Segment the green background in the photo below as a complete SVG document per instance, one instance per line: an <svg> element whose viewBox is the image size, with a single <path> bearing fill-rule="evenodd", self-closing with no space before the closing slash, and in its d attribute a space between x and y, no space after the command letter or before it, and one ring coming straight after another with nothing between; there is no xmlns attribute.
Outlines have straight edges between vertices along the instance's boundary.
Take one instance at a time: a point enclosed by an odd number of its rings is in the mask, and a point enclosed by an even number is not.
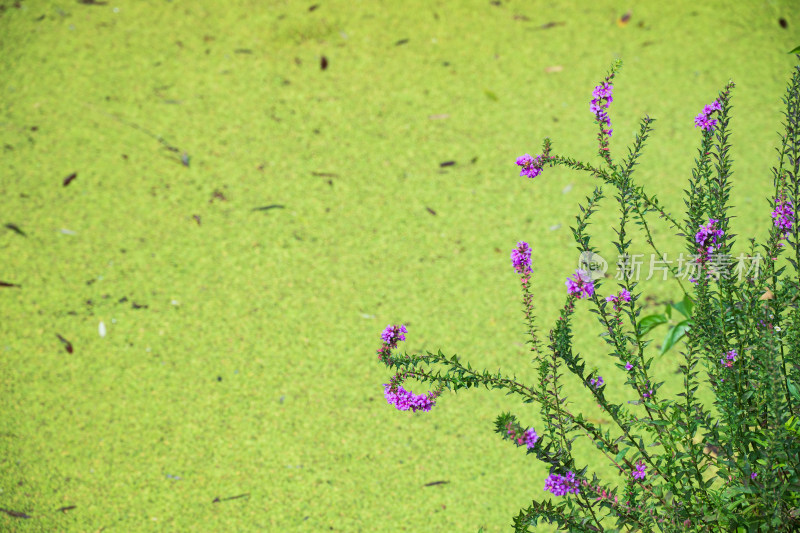
<svg viewBox="0 0 800 533"><path fill-rule="evenodd" d="M596 162L596 128L588 108L591 91L617 57L626 63L614 84L612 151L620 158L646 113L658 120L636 177L677 214L700 139L692 119L733 78L736 234L764 237L768 230L771 175L785 85L796 60L785 52L800 44L798 2L657 2L385 1L257 2L116 1L91 5L78 2L0 1L0 224L0 280L20 286L0 288L0 507L32 518L0 514L0 531L478 531L508 531L512 516L542 493L547 468L493 433L493 418L506 409L535 427L539 410L494 390L442 396L431 413L403 414L385 403L382 386L391 376L374 355L387 323L408 324L407 351L441 350L462 356L475 367L508 372L529 381L535 374L525 347L519 289L508 255L519 239L533 246L536 301L544 332L556 316L578 256L569 230L579 203L596 185L589 176L550 168L534 181L519 178L516 156L540 153L542 137L551 136L557 153ZM576 349L613 384L622 382L584 305L576 318ZM609 228L618 215L609 208L596 214L597 245L613 265ZM656 300L681 297L674 281L641 285ZM573 411L594 412L579 384L569 383ZM612 475L605 459L587 453L582 459L599 475ZM666 226L654 221L657 237L683 251ZM657 359L656 368L675 370L674 357ZM57 334L75 347L69 354ZM617 22L630 9L628 25Z"/></svg>

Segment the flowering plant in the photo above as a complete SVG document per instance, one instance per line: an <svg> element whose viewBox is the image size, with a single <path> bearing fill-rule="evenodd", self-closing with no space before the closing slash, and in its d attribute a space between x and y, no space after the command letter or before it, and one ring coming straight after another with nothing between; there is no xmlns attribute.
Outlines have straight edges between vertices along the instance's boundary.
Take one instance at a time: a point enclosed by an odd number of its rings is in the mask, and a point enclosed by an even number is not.
<svg viewBox="0 0 800 533"><path fill-rule="evenodd" d="M649 214L655 213L686 241L693 269L688 286L678 283L686 296L675 308L687 317L683 329L682 391L671 396L652 373L646 332L660 321L638 320L642 307L636 279L624 271L613 289L582 267L566 278L566 299L554 326L543 340L536 326L532 290L533 250L523 241L511 252L512 265L520 280L526 331L539 381L531 387L497 373L478 372L455 356L448 358L443 353L401 354L394 352L407 333L405 326L387 326L378 359L395 373L385 387L386 400L401 410L429 411L443 392L479 386L504 389L539 407L544 425L538 432L509 412L496 417L495 432L550 466L549 476L541 480L547 494L514 517L515 531L522 532L544 520L569 531L796 531L800 526L800 324L800 250L794 207L800 199L800 67L796 67L787 88L784 129L773 174L772 217L766 242L749 241L749 254L763 251L768 259L763 269L735 277L727 271L736 237L731 231L728 201L732 171L730 148L731 83L694 119L702 137L699 152L686 192L686 218L677 220L644 187L634 184L633 171L655 121L645 116L625 159L613 160L610 149L612 82L620 66L618 61L594 91L590 109L598 126L598 152L602 165L595 166L553 153L549 139L545 139L542 154L518 158L522 177L539 178L544 168L559 165L586 172L601 182L582 208L572 231L581 254L596 253L586 227L608 188L612 189L619 208L619 223L613 243L622 259L631 254L631 225L639 228L647 245L661 255L651 235ZM599 324L598 330L619 373L603 377L586 370L585 361L572 350L572 320L577 306L590 306ZM571 408L561 392L564 368L583 384L614 424L593 423ZM616 479L602 479L573 455L573 441L588 437L617 473ZM432 391L418 396L400 386L408 378L437 384ZM628 395L628 407L606 396ZM712 406L702 402L702 395L714 398ZM426 370L440 364L446 371Z"/></svg>

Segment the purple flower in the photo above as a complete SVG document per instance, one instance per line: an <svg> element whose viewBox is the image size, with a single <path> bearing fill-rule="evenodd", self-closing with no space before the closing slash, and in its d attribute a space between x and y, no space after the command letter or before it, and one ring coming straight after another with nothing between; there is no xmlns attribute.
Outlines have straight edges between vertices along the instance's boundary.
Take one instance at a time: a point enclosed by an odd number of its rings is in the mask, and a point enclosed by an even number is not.
<svg viewBox="0 0 800 533"><path fill-rule="evenodd" d="M632 473L632 476L634 479L641 480L645 479L646 475L646 466L641 460L636 463L635 469Z"/></svg>
<svg viewBox="0 0 800 533"><path fill-rule="evenodd" d="M705 131L712 131L716 125L717 121L714 119L710 119L710 115L715 111L720 112L722 109L720 102L716 100L708 105L706 105L701 113L695 117L695 127L699 127Z"/></svg>
<svg viewBox="0 0 800 533"><path fill-rule="evenodd" d="M407 328L403 325L399 326L393 325L388 325L382 333L381 337L385 344L391 348L396 348L397 342L405 340L405 333L407 333Z"/></svg>
<svg viewBox="0 0 800 533"><path fill-rule="evenodd" d="M606 301L613 303L614 309L615 311L619 311L619 303L622 301L627 302L631 302L631 295L629 290L622 288L618 295L613 295L606 297Z"/></svg>
<svg viewBox="0 0 800 533"><path fill-rule="evenodd" d="M787 239L795 221L795 213L793 207L792 201L786 197L785 193L781 193L775 200L775 208L771 215L773 219L774 226L778 228L781 232L780 239ZM781 247L784 243L780 243Z"/></svg>
<svg viewBox="0 0 800 533"><path fill-rule="evenodd" d="M708 223L704 225L701 225L695 237L696 243L700 245L700 250L704 256L712 254L719 249L720 245L717 240L725 234L723 230L714 228L714 225L719 221L715 219L709 219Z"/></svg>
<svg viewBox="0 0 800 533"><path fill-rule="evenodd" d="M533 428L529 428L525 433L525 440L527 448L533 448L536 442L538 441L539 437Z"/></svg>
<svg viewBox="0 0 800 533"><path fill-rule="evenodd" d="M608 84L608 81L604 81L593 90L592 96L595 98L601 98L608 99L609 102L613 100L612 94L613 90L613 85Z"/></svg>
<svg viewBox="0 0 800 533"><path fill-rule="evenodd" d="M627 371L630 371L633 367L633 366L630 362L626 362L625 367Z"/></svg>
<svg viewBox="0 0 800 533"><path fill-rule="evenodd" d="M579 269L575 271L574 278L567 278L566 284L569 295L575 295L578 299L590 298L594 293L594 284L589 274L585 270Z"/></svg>
<svg viewBox="0 0 800 533"><path fill-rule="evenodd" d="M604 385L604 381L601 375L596 378L591 378L590 381L591 386L596 390L600 388L600 387Z"/></svg>
<svg viewBox="0 0 800 533"><path fill-rule="evenodd" d="M537 155L535 158L530 156L528 153L516 159L516 165L523 167L520 176L525 176L529 178L536 178L541 172L544 158L543 155Z"/></svg>
<svg viewBox="0 0 800 533"><path fill-rule="evenodd" d="M384 384L385 391L384 394L387 402L395 406L398 410L405 411L410 409L414 412L418 410L429 411L436 404L430 394L424 395L415 395L410 391L405 390L403 387L398 385L396 391L392 393L391 384Z"/></svg>
<svg viewBox="0 0 800 533"><path fill-rule="evenodd" d="M612 92L614 87L607 82L609 81L604 81L594 89L592 94L593 98L590 104L590 110L595 116L596 121L604 125L609 129L604 129L603 132L610 136L612 134L610 117L608 115L606 110L610 107L610 104L613 100Z"/></svg>
<svg viewBox="0 0 800 533"><path fill-rule="evenodd" d="M579 482L576 481L574 473L572 471L568 471L567 475L563 476L556 474L551 474L546 480L544 490L549 491L556 496L563 496L568 493L577 494L580 492L579 487Z"/></svg>
<svg viewBox="0 0 800 533"><path fill-rule="evenodd" d="M531 251L530 246L525 241L520 241L515 249L511 253L511 257L512 263L516 271L520 274L528 274L532 272Z"/></svg>
<svg viewBox="0 0 800 533"><path fill-rule="evenodd" d="M752 472L750 477L754 480L757 476L757 473L756 472Z"/></svg>
<svg viewBox="0 0 800 533"><path fill-rule="evenodd" d="M736 361L739 353L735 350L730 350L727 354L725 359L720 359L720 363L727 368L731 368Z"/></svg>

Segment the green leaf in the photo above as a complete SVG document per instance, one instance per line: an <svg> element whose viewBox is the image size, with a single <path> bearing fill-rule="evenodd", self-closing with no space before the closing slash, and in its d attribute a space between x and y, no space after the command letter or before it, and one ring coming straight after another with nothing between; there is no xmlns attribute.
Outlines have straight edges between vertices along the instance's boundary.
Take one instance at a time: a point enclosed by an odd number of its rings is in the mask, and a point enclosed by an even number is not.
<svg viewBox="0 0 800 533"><path fill-rule="evenodd" d="M499 99L497 95L493 92L485 88L484 93L490 100L494 101L498 101Z"/></svg>
<svg viewBox="0 0 800 533"><path fill-rule="evenodd" d="M618 463L620 462L630 448L631 447L626 447L618 453L615 458L615 462Z"/></svg>
<svg viewBox="0 0 800 533"><path fill-rule="evenodd" d="M792 380L787 378L787 386L790 393L792 397L799 401L800 401L800 393L797 388L797 387Z"/></svg>
<svg viewBox="0 0 800 533"><path fill-rule="evenodd" d="M659 314L652 315L646 316L640 319L638 324L640 329L640 334L644 335L657 326L668 322L667 318L663 315Z"/></svg>
<svg viewBox="0 0 800 533"><path fill-rule="evenodd" d="M662 355L670 349L685 335L686 331L690 329L692 324L692 320L684 320L671 328L667 333L667 334L662 345L661 354Z"/></svg>
<svg viewBox="0 0 800 533"><path fill-rule="evenodd" d="M691 299L688 295L684 295L684 297L682 301L672 306L687 318L691 318L691 313L694 305Z"/></svg>
<svg viewBox="0 0 800 533"><path fill-rule="evenodd" d="M800 46L797 46L797 47L790 51L789 54L800 54Z"/></svg>
<svg viewBox="0 0 800 533"><path fill-rule="evenodd" d="M785 424L785 428L789 431L798 435L800 435L800 421L793 415Z"/></svg>

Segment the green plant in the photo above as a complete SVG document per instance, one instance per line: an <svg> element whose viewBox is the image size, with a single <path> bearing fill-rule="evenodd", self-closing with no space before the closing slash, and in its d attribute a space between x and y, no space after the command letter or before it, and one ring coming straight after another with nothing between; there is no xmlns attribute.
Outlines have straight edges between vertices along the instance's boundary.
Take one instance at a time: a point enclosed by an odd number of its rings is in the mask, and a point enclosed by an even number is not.
<svg viewBox="0 0 800 533"><path fill-rule="evenodd" d="M587 226L606 196L605 188L613 189L620 220L613 243L621 258L629 257L635 228L658 257L665 257L652 238L649 216L655 214L686 240L686 249L692 256L691 292L676 304L669 304L663 314L639 318L642 309L635 276L625 274L617 287L607 291L604 281L579 268L566 282L567 295L558 320L543 339L537 330L532 293L533 250L523 241L511 252L512 264L520 278L527 335L539 381L533 387L498 373L480 372L443 352L408 355L394 352L407 333L405 326L387 326L378 359L395 373L384 387L387 401L402 410L429 411L444 391L483 386L520 396L524 404L537 403L545 427L538 432L509 412L497 416L495 432L551 467L543 488L553 497L534 501L513 520L519 533L544 520L571 531L796 531L800 526L800 334L800 251L795 207L800 199L800 67L796 67L787 88L784 129L773 174L771 230L765 243L749 240L748 257L764 259L763 269L730 269L735 241L728 213L732 171L730 137L731 83L694 119L703 134L696 163L686 190L686 217L679 222L633 180L634 169L655 121L645 116L627 156L616 162L610 152L612 85L619 63L594 90L591 107L598 129L599 167L554 154L548 138L540 155L519 157L521 175L537 179L545 167L559 165L590 174L601 183L583 205L572 230L580 254L596 254ZM573 351L572 316L584 300L598 319L599 332L619 373L606 379L586 367L585 361ZM661 349L663 354L683 338L682 392L670 396L652 373L646 333L673 318L672 310L678 312ZM614 424L600 425L573 411L561 392L565 369L582 383ZM619 474L615 480L603 480L573 456L573 442L587 437ZM437 384L433 391L417 396L401 386L409 378ZM634 397L625 404L612 402L604 393L611 383ZM697 391L710 386L715 399L712 406L703 404Z"/></svg>
<svg viewBox="0 0 800 533"><path fill-rule="evenodd" d="M660 353L662 355L671 349L678 341L682 339L691 328L693 324L691 316L691 312L694 305L688 294L685 294L683 300L677 303L666 303L664 312L648 315L639 320L640 339L654 328L663 324L667 324L669 328L662 343ZM684 317L681 319L676 316L677 323L673 323L672 311L674 310Z"/></svg>

